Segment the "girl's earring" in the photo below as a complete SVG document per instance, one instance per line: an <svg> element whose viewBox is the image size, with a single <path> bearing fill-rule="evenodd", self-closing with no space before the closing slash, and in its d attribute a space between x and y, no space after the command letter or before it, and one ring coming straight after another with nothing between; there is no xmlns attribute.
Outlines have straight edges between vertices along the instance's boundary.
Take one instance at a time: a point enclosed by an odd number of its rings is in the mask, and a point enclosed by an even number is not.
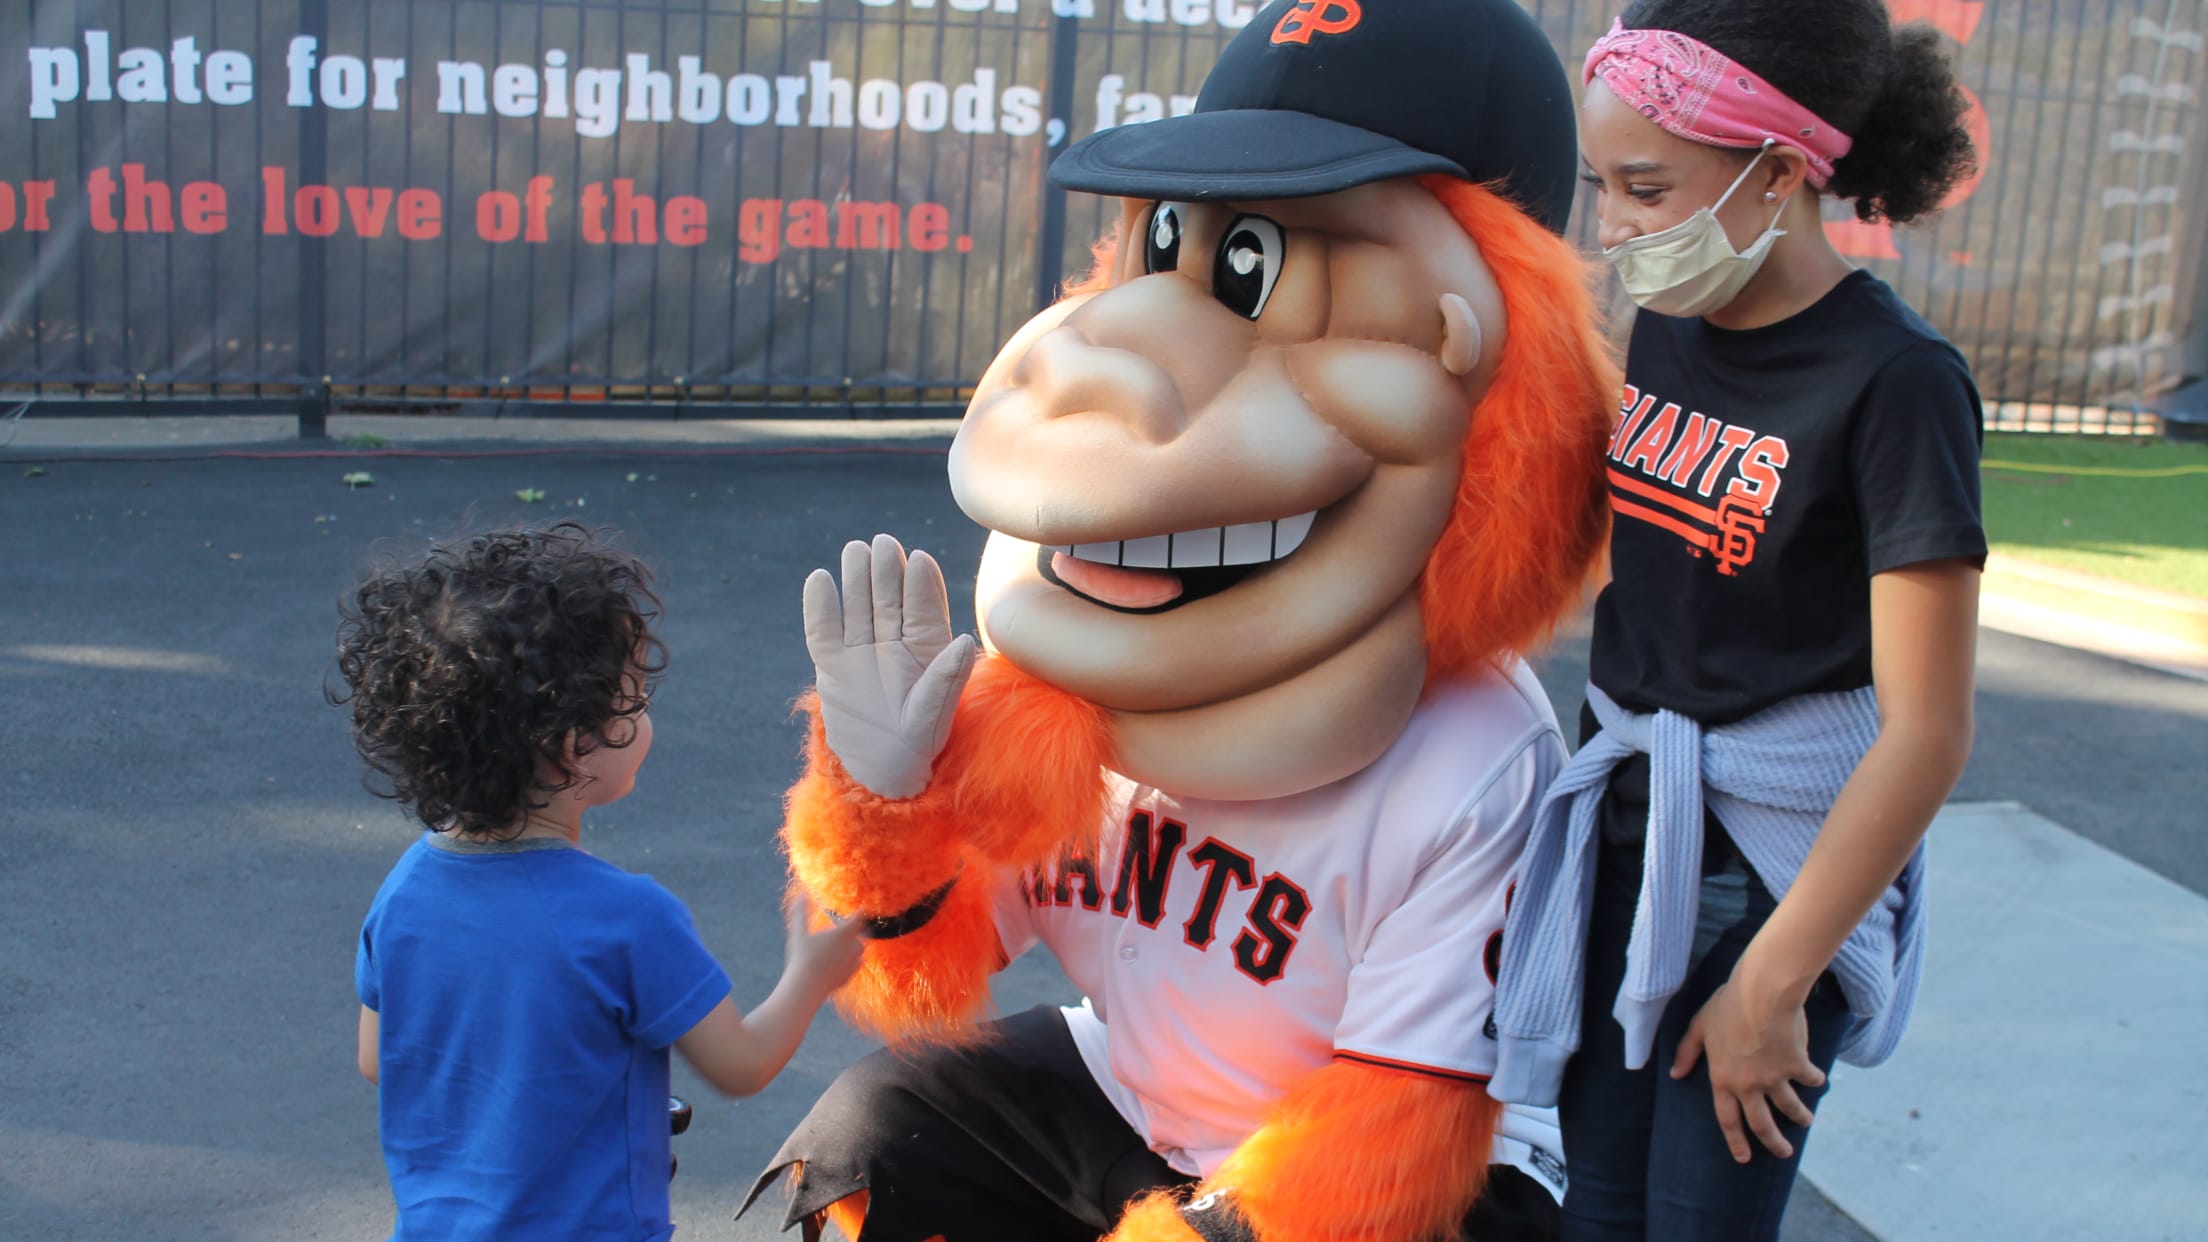
<svg viewBox="0 0 2208 1242"><path fill-rule="evenodd" d="M1766 191L1763 195L1764 202L1772 202L1776 201L1777 197L1776 193L1771 191Z"/></svg>

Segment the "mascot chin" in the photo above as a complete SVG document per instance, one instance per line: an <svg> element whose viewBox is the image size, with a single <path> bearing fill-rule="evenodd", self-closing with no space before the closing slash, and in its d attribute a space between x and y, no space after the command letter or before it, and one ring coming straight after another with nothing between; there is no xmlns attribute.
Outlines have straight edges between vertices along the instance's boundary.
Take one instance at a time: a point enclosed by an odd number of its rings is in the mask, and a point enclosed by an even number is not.
<svg viewBox="0 0 2208 1242"><path fill-rule="evenodd" d="M1565 749L1544 693L1519 657L1579 600L1606 530L1600 466L1616 392L1581 263L1560 237L1577 166L1568 84L1549 42L1511 0L1281 0L1262 11L1222 54L1190 115L1102 132L1067 150L1050 170L1059 185L1121 197L1121 215L1090 276L1012 338L981 379L949 458L956 502L989 533L976 593L980 639L952 635L940 569L883 535L805 584L805 626L817 676L805 773L789 794L785 838L795 883L827 909L869 920L866 964L837 1000L846 1018L892 1045L845 1072L793 1134L752 1193L786 1177L789 1222L876 1242L1144 1239L1530 1239L1553 1230L1556 1161L1487 1094L1493 979L1521 840ZM984 1021L990 973L1039 942L1087 996L1080 1006Z"/></svg>

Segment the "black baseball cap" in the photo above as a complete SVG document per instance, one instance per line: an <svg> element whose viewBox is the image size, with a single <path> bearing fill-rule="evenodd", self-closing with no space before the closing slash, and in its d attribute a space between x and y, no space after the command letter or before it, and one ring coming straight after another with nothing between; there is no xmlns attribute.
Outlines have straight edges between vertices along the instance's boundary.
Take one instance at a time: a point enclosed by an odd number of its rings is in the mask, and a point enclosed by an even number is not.
<svg viewBox="0 0 2208 1242"><path fill-rule="evenodd" d="M1064 188L1119 196L1190 201L1309 197L1395 177L1431 172L1495 184L1549 230L1561 233L1572 202L1577 160L1574 106L1565 72L1552 45L1532 18L1512 0L1273 0L1228 44L1202 86L1192 114L1107 129L1075 143L1052 163L1050 178Z"/></svg>

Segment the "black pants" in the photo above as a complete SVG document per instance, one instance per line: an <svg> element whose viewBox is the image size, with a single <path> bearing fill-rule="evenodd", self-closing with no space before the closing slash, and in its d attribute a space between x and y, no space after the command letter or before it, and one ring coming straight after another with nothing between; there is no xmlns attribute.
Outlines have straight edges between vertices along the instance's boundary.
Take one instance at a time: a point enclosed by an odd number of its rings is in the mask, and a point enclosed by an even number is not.
<svg viewBox="0 0 2208 1242"><path fill-rule="evenodd" d="M784 1222L787 1229L862 1188L871 1193L863 1242L921 1242L941 1234L949 1242L1092 1242L1108 1232L1129 1203L1150 1190L1184 1188L1194 1183L1151 1150L1095 1085L1058 1010L1040 1006L988 1026L986 1036L973 1046L876 1052L857 1063L834 1082L760 1175L738 1215L792 1165L799 1165ZM1551 1242L1557 1235L1557 1210L1547 1191L1515 1167L1494 1166L1487 1191L1466 1221L1465 1237L1480 1242Z"/></svg>

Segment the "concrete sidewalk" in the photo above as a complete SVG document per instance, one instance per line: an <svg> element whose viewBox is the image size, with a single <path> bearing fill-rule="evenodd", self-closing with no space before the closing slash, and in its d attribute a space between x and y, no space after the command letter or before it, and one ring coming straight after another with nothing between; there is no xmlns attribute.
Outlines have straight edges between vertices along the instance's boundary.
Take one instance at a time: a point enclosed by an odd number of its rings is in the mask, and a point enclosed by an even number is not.
<svg viewBox="0 0 2208 1242"><path fill-rule="evenodd" d="M2208 1237L2208 1132L2192 1122L2208 1097L2208 1061L2200 1057L2200 1027L2208 1017L2208 900L2013 803L1950 805L1930 829L1930 885L1936 902L1923 987L1906 1041L1890 1063L1869 1071L1837 1066L1805 1156L1804 1174L1829 1200L1884 1242L2027 1242L2038 1239L2182 1240Z"/></svg>

